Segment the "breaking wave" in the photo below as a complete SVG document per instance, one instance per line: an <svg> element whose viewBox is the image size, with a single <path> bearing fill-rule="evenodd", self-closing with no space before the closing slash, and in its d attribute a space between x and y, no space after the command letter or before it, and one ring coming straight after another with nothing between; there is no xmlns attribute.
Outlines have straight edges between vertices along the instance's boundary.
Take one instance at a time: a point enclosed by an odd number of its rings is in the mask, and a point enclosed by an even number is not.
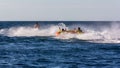
<svg viewBox="0 0 120 68"><path fill-rule="evenodd" d="M17 36L18 37L24 36L28 37L33 36L51 36L58 39L69 39L73 38L83 40L87 40L91 42L102 43L120 43L120 29L119 31L120 27L120 24L116 22L111 23L110 25L106 26L102 26L99 28L96 27L98 26L92 26L79 24L75 25L76 24L68 26L67 26L63 23L57 24L59 25L54 25L44 26L44 28L37 29L32 27L25 27L27 26L23 27L25 26L21 27L15 27L0 29L0 34L6 36L13 37ZM72 28L77 27L80 26L81 28L85 33L83 34L72 34L66 33L68 34L61 35L58 37L55 36L56 31L60 28L57 27L69 29L74 29Z"/></svg>

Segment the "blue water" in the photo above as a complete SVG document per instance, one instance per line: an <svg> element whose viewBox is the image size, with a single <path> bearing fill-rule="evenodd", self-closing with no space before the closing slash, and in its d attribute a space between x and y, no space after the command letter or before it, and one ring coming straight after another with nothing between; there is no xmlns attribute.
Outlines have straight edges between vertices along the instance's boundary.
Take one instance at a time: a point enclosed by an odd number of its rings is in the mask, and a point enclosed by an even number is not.
<svg viewBox="0 0 120 68"><path fill-rule="evenodd" d="M29 30L23 30L19 27L29 27L34 28L31 26L33 26L35 22L34 21L32 22L1 22L0 25L1 29L0 30L0 68L119 68L120 66L120 46L119 39L120 41L120 36L116 34L115 37L111 34L109 35L115 38L116 39L111 39L106 41L103 40L107 38L96 39L98 40L92 38L91 40L84 38L86 39L82 39L76 38L77 37L67 39L57 38L53 35L55 34L49 34L50 30L48 29L47 29L48 31L49 36L45 34L44 33L46 32L42 29L48 28L49 28L49 25L53 27L59 23L62 23L60 22L55 21L53 22L38 22L41 24L41 28L38 30L40 31L42 30L43 32L38 34L44 34L44 35L33 34L33 32ZM64 23L68 26L72 26L71 27L72 30L73 25L77 27L79 25L84 27L81 28L85 31L86 28L96 31L95 33L98 31L102 31L101 27L108 27L110 26L111 22L62 22ZM27 32L30 34L26 34L22 33L22 36L20 32ZM119 27L119 23L115 23L118 25ZM14 34L14 31L16 29L18 30L16 30ZM100 40L101 42L96 42ZM13 31L12 33L9 31ZM108 29L106 28L103 30ZM92 28L96 27L95 28L95 29ZM116 37L117 35L117 39Z"/></svg>

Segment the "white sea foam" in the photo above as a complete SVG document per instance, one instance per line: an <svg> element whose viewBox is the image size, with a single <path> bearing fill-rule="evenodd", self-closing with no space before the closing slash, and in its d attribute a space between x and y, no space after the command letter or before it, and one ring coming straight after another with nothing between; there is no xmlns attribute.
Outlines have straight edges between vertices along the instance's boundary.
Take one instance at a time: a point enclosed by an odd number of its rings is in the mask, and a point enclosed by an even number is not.
<svg viewBox="0 0 120 68"><path fill-rule="evenodd" d="M120 24L115 22L111 23L109 26L103 27L102 26L99 30L95 28L97 27L95 26L94 30L92 26L92 28L90 27L78 25L76 26L81 26L85 33L83 34L78 34L80 35L76 34L66 34L62 35L59 37L56 38L63 39L67 39L74 38L82 40L87 40L91 42L102 43L120 43L120 29L119 31L120 27ZM75 26L69 26L72 27L77 27Z"/></svg>
<svg viewBox="0 0 120 68"><path fill-rule="evenodd" d="M23 36L28 36L26 37L35 36L54 36L54 38L61 39L69 39L74 38L82 40L87 40L91 42L106 43L120 43L120 29L119 31L120 27L120 24L116 23L112 23L110 26L106 27L101 27L100 29L102 30L97 30L95 27L94 30L92 26L92 28L87 26L78 25L76 26L81 26L82 30L84 30L84 32L86 33L82 34L77 35L79 34L73 34L67 33L63 34L58 37L55 37L55 32L59 29L58 27L69 29L71 29L71 27L77 27L74 25L67 27L66 26L66 25L62 23L63 24L56 25L46 26L46 28L34 29L36 28L30 27L13 27L6 29L2 29L0 30L0 34L7 36L13 37L16 36L20 37Z"/></svg>
<svg viewBox="0 0 120 68"><path fill-rule="evenodd" d="M1 34L12 37L15 36L19 36L17 37L24 36L28 36L26 37L35 36L53 36L53 35L57 29L57 27L55 26L50 26L49 28L43 29L39 29L31 27L14 27L7 29L2 29L0 30L0 34Z"/></svg>

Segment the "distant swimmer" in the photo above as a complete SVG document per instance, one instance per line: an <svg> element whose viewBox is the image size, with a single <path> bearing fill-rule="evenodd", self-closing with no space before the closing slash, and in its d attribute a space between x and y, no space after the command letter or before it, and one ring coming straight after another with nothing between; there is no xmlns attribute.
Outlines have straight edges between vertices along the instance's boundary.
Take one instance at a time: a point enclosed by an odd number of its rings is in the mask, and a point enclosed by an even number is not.
<svg viewBox="0 0 120 68"><path fill-rule="evenodd" d="M36 25L35 23L34 28L40 28L40 26L38 22L36 22Z"/></svg>

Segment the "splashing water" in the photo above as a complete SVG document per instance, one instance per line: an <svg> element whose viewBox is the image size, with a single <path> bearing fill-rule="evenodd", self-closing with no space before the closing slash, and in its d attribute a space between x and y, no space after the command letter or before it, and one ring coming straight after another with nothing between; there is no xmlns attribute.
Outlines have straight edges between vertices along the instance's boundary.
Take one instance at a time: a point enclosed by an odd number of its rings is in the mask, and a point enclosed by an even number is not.
<svg viewBox="0 0 120 68"><path fill-rule="evenodd" d="M99 28L102 30L95 30L96 28L93 29L87 26L87 27L83 25L82 26L82 31L83 29L85 33L83 34L72 34L68 33L60 35L59 37L55 37L55 34L58 29L59 29L58 27L62 28L66 28L68 29L68 27L66 27L66 25L62 23L61 23L57 25L45 26L48 28L44 28L36 29L32 27L13 27L6 29L2 29L0 30L0 34L7 36L13 37L16 36L20 37L21 36L28 36L26 37L35 36L54 36L54 38L61 39L69 39L74 38L82 40L87 40L91 42L104 43L120 43L120 32L119 28L120 30L120 25L117 23L112 23L110 26L104 27ZM70 27L69 25L69 29L71 27L77 27L72 25ZM81 26L80 24L79 26Z"/></svg>
<svg viewBox="0 0 120 68"><path fill-rule="evenodd" d="M101 28L101 31L88 30L84 35L81 35L76 38L79 38L84 39L85 40L89 40L87 39L92 40L95 42L99 42L102 43L100 42L105 43L120 43L120 29L119 31L120 25L117 23L113 23L108 27Z"/></svg>
<svg viewBox="0 0 120 68"><path fill-rule="evenodd" d="M67 29L68 31L68 27L63 23L59 23L58 26L60 28Z"/></svg>
<svg viewBox="0 0 120 68"><path fill-rule="evenodd" d="M31 27L14 27L7 29L2 29L0 30L0 34L7 36L13 37L16 36L20 37L21 36L28 36L26 37L35 36L53 36L57 28L56 26L54 26L44 29L39 29Z"/></svg>

